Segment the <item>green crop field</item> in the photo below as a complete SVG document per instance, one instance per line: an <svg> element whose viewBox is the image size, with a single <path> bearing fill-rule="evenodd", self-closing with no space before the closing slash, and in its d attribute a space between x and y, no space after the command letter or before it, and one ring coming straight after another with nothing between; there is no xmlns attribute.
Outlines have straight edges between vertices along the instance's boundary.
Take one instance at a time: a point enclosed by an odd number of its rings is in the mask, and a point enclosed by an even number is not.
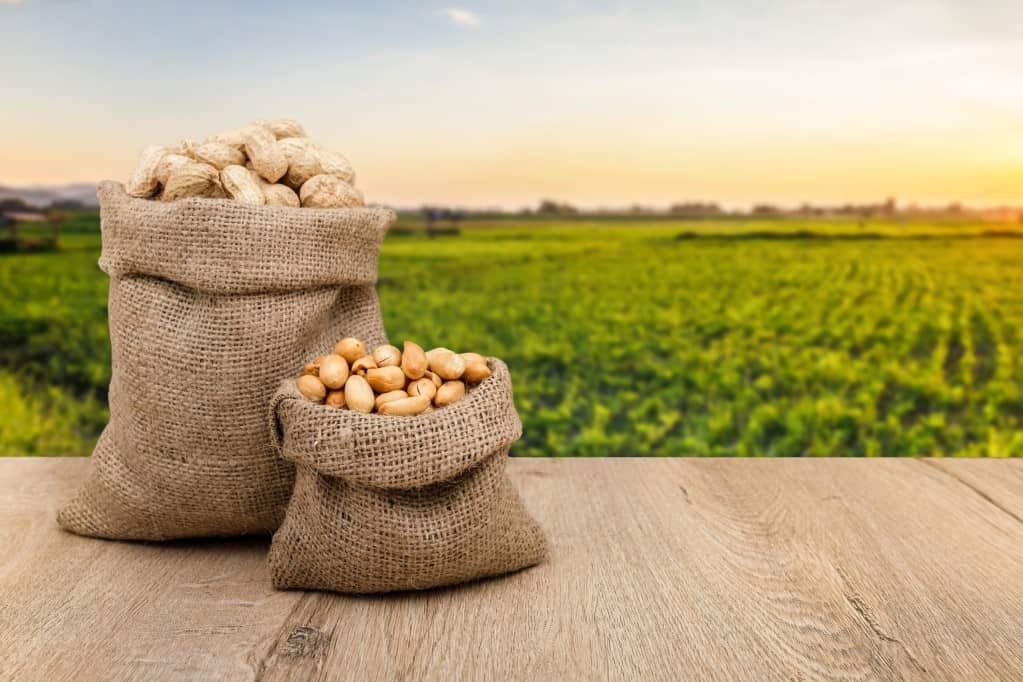
<svg viewBox="0 0 1023 682"><path fill-rule="evenodd" d="M764 222L555 222L503 220L464 229L461 235L431 239L417 235L388 237L381 257L379 289L386 325L393 342L405 338L501 356L511 365L525 436L512 452L517 455L994 456L1023 454L1023 241L979 225L830 222L791 220ZM95 216L81 215L67 226L59 253L0 257L0 454L87 454L106 419L105 396L110 354L105 321L106 278L96 267L99 245Z"/></svg>

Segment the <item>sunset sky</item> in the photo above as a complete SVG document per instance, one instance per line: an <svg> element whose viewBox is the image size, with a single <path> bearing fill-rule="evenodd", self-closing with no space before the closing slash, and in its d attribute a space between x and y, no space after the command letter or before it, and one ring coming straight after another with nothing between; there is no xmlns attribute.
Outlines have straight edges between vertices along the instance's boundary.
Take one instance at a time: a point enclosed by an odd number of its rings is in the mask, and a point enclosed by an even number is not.
<svg viewBox="0 0 1023 682"><path fill-rule="evenodd" d="M705 199L738 206L756 202L875 200L893 195L904 201L1023 205L1023 2L937 0L831 3L806 1L649 3L543 2L445 4L403 3L120 2L93 0L0 0L0 63L4 63L0 185L125 179L144 144L204 136L258 118L292 116L303 122L312 136L350 157L368 200L401 206L432 202L515 208L548 196L589 206Z"/></svg>

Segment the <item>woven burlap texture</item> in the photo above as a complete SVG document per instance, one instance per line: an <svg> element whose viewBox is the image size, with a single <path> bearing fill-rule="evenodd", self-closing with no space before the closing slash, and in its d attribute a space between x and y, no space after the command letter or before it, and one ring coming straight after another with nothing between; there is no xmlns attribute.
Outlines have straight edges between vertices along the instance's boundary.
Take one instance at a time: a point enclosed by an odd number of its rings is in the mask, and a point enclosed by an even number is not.
<svg viewBox="0 0 1023 682"><path fill-rule="evenodd" d="M69 532L106 538L150 540L272 532L279 524L293 485L294 467L277 457L266 420L266 407L283 377L300 375L303 364L347 335L359 336L372 346L385 341L375 283L379 248L395 214L387 209L299 209L279 207L250 207L229 200L191 199L165 203L128 197L119 183L105 182L99 188L103 244L100 266L110 277L109 322L112 350L112 374L109 394L110 418L93 453L90 475L75 498L58 513L58 523Z"/></svg>
<svg viewBox="0 0 1023 682"><path fill-rule="evenodd" d="M283 457L297 465L297 482L283 522L272 540L269 561L274 586L362 593L419 589L453 584L514 571L541 562L547 554L543 531L528 513L505 471L510 446L521 436L521 424L513 403L510 374L504 362L489 358L493 374L456 403L413 417L382 416L326 407L303 399L292 380L283 383L271 403L270 416Z"/></svg>

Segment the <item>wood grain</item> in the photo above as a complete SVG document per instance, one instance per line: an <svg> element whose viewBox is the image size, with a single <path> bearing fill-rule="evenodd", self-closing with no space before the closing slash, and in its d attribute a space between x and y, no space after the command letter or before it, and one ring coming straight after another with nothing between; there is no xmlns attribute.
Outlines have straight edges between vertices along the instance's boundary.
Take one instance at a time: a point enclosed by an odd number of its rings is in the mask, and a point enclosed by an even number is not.
<svg viewBox="0 0 1023 682"><path fill-rule="evenodd" d="M1023 466L1006 466L1004 461L989 459L955 460L943 459L921 459L920 463L930 466L955 479L981 497L1023 523Z"/></svg>
<svg viewBox="0 0 1023 682"><path fill-rule="evenodd" d="M85 474L86 460L0 459L0 678L21 679L653 679L1009 679L1023 669L1023 462L908 460L512 460L509 467L529 507L550 535L553 556L547 564L514 575L450 589L372 597L272 590L265 565L266 538L142 545L91 540L62 533L53 522L56 509Z"/></svg>

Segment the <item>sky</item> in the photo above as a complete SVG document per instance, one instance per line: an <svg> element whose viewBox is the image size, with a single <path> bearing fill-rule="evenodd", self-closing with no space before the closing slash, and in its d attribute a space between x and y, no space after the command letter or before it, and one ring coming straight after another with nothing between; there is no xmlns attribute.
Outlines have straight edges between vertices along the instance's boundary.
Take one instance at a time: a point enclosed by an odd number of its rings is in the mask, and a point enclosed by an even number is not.
<svg viewBox="0 0 1023 682"><path fill-rule="evenodd" d="M708 200L726 204L871 201L893 196L905 203L1023 204L1023 3L983 0L812 2L806 0L613 3L595 2L436 3L118 2L99 0L0 0L0 98L0 185L26 185L127 178L143 146L205 136L261 118L294 117L304 124L310 136L350 157L367 200L401 207L432 203L518 208L548 197L585 206L662 205L677 201Z"/></svg>

